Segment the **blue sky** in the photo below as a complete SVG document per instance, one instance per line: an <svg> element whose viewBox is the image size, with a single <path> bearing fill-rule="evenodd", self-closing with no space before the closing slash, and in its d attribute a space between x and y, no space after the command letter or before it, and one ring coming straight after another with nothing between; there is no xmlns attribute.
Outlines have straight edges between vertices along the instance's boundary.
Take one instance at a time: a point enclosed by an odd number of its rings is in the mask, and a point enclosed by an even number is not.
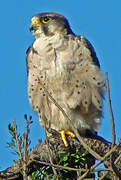
<svg viewBox="0 0 121 180"><path fill-rule="evenodd" d="M0 70L0 123L1 121L0 130L0 170L4 169L11 165L16 157L10 153L12 151L6 148L6 142L10 141L10 137L7 128L8 124L12 122L12 117L15 118L18 125L18 130L23 133L25 122L23 114L32 115L33 119L33 123L31 126L31 137L32 143L31 147L34 147L37 143L39 139L45 137L42 129L39 125L37 115L32 110L29 104L27 93L27 83L26 64L25 60L27 47L33 42L34 38L29 31L30 20L33 15L40 12L55 12L60 13L67 17L74 32L79 35L82 35L88 38L94 46L101 65L102 72L104 73L107 71L109 75L110 86L112 103L115 120L115 124L117 139L121 138L121 1L107 0L78 0L72 1L66 0L35 0L23 0L19 1L15 0L8 1L6 0L1 2L0 11L0 56L1 54L0 63L1 61ZM110 141L111 141L111 134L110 117L107 102L105 99L104 106L104 115L101 126L98 134Z"/></svg>

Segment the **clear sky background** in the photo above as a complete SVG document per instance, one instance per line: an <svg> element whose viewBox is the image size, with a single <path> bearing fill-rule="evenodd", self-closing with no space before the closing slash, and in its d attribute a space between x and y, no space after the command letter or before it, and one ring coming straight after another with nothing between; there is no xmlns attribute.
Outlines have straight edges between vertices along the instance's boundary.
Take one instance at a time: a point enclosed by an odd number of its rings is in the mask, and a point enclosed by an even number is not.
<svg viewBox="0 0 121 180"><path fill-rule="evenodd" d="M109 72L109 78L112 103L115 120L116 136L117 142L121 135L121 1L119 0L59 0L19 0L2 0L0 7L0 170L4 169L11 165L16 158L6 146L6 143L11 140L7 127L9 123L12 123L12 117L15 118L18 125L19 132L23 132L25 125L24 114L32 115L33 119L33 123L31 126L31 138L32 142L31 147L34 147L37 143L39 139L44 137L44 133L38 122L38 117L32 110L29 104L27 93L27 84L26 61L25 62L27 48L35 39L29 31L30 18L35 14L42 12L55 12L60 13L67 17L74 32L79 35L82 35L88 38L94 46L101 65L102 73ZM104 105L104 116L102 119L102 123L98 134L111 142L111 132L110 117L107 102L107 96Z"/></svg>

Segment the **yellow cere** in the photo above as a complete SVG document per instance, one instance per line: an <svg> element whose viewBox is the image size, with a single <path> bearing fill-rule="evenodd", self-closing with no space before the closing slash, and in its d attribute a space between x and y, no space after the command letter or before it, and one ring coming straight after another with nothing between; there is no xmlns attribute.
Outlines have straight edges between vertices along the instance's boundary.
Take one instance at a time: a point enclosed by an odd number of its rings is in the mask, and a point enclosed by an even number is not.
<svg viewBox="0 0 121 180"><path fill-rule="evenodd" d="M37 17L33 17L32 20L32 25L39 26L40 25L40 21Z"/></svg>

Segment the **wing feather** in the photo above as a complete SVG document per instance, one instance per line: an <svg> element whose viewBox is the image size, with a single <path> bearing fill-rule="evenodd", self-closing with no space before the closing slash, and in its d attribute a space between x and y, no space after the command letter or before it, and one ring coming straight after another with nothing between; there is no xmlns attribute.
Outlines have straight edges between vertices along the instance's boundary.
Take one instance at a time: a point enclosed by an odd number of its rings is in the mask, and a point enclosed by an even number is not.
<svg viewBox="0 0 121 180"><path fill-rule="evenodd" d="M74 109L78 106L83 106L83 107L87 113L91 104L94 105L97 110L102 111L102 102L103 96L102 98L105 83L102 75L100 71L100 65L94 49L90 43L87 39L83 37L79 37L79 42L81 54L82 57L80 59L73 70L71 78L72 78L72 84L71 84L73 88L71 91L71 96L69 96L68 101L68 105L71 106L69 107Z"/></svg>

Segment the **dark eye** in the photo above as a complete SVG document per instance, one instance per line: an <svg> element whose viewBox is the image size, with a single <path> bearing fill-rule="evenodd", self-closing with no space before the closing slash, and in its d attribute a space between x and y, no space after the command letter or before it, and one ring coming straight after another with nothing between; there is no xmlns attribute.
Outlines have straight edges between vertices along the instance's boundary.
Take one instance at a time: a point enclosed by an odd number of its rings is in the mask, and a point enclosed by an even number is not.
<svg viewBox="0 0 121 180"><path fill-rule="evenodd" d="M44 21L46 22L50 20L50 18L48 17L44 17Z"/></svg>
<svg viewBox="0 0 121 180"><path fill-rule="evenodd" d="M45 24L51 21L52 19L49 17L42 17L41 20L41 22Z"/></svg>

